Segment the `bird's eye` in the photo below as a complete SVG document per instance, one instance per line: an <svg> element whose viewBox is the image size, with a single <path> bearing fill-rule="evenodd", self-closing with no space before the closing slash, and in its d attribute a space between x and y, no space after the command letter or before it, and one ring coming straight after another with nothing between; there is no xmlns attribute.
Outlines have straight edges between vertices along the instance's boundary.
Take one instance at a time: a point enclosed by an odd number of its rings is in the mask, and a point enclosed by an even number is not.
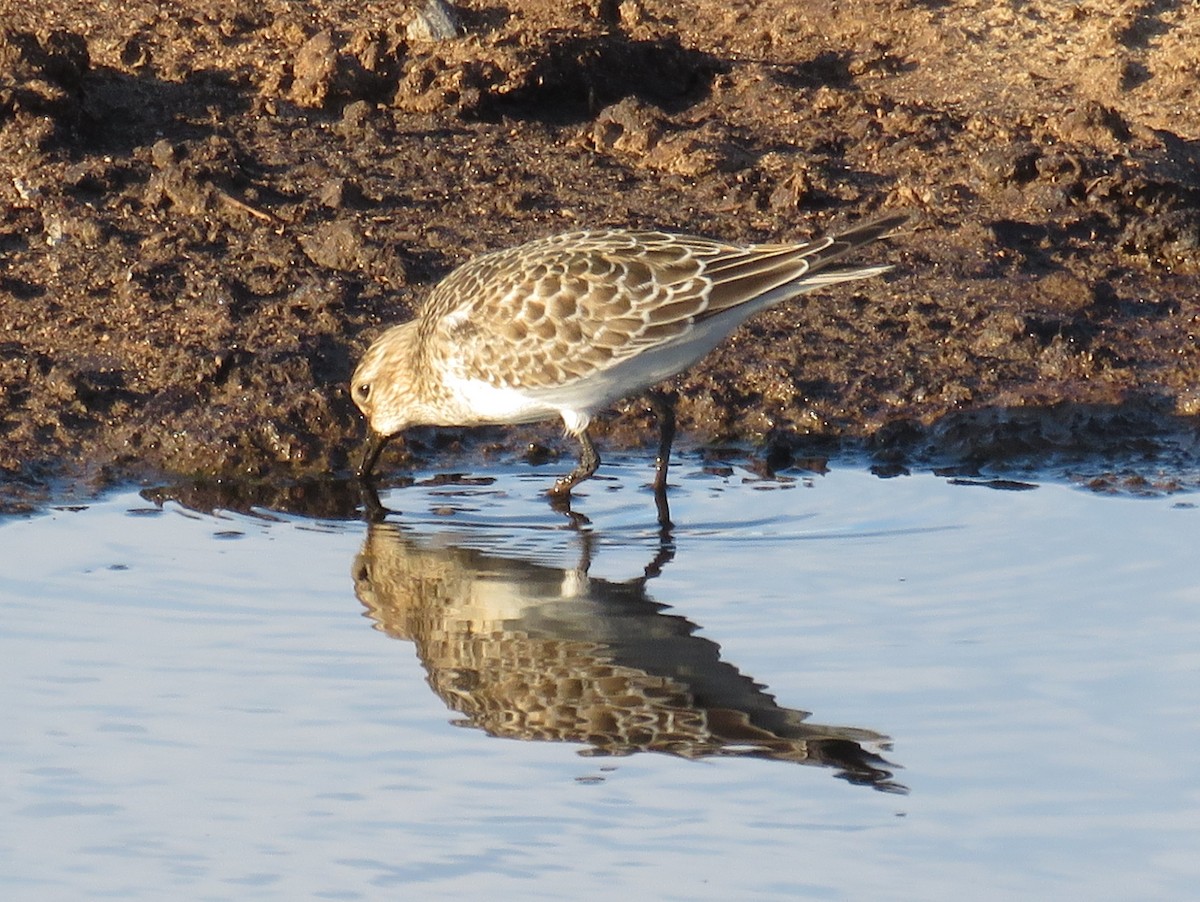
<svg viewBox="0 0 1200 902"><path fill-rule="evenodd" d="M371 389L370 383L360 383L354 387L352 394L355 401L360 404L366 401L369 396Z"/></svg>

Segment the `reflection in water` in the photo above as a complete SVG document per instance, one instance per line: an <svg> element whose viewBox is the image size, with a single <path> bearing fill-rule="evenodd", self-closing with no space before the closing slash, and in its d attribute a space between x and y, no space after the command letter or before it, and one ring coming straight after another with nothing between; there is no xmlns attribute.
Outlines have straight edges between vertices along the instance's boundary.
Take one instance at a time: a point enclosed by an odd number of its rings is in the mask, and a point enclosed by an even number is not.
<svg viewBox="0 0 1200 902"><path fill-rule="evenodd" d="M870 730L805 723L807 712L780 707L764 688L721 659L718 644L696 635L697 625L646 596L646 584L673 555L667 543L641 577L623 583L588 577L591 533L578 533L584 544L580 566L566 570L441 543L387 523L373 523L352 568L356 593L381 631L414 642L434 692L451 708L494 737L582 742L592 746L585 754L624 755L639 751L663 752L689 758L722 755L750 756L837 768L844 779L886 791L907 791L891 780L890 763L862 746L886 747L886 737Z"/></svg>

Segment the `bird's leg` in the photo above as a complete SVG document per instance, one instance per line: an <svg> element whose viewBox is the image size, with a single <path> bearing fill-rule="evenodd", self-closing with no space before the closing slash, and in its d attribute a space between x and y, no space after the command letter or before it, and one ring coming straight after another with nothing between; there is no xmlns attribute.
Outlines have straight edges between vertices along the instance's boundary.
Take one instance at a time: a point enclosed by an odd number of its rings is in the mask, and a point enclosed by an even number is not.
<svg viewBox="0 0 1200 902"><path fill-rule="evenodd" d="M561 498L569 496L573 487L580 482L592 476L598 468L601 461L596 449L585 428L578 435L581 445L581 453L579 463L571 473L556 480L554 484L549 490L549 495L553 498Z"/></svg>
<svg viewBox="0 0 1200 902"><path fill-rule="evenodd" d="M659 506L661 512L665 507L665 495L670 453L676 431L675 404L674 395L661 391L650 391L648 395L648 399L658 418L660 441L655 464L656 473L653 485L656 497L663 496Z"/></svg>
<svg viewBox="0 0 1200 902"><path fill-rule="evenodd" d="M674 526L671 520L668 499L665 485L662 489L655 487L654 492L657 516L657 520L662 534L669 535Z"/></svg>

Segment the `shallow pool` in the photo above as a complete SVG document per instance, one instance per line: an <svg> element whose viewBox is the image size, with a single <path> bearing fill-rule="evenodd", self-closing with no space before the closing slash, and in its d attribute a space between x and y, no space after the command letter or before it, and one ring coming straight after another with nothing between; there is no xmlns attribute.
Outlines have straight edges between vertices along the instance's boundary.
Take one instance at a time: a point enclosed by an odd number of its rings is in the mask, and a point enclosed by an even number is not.
<svg viewBox="0 0 1200 902"><path fill-rule="evenodd" d="M882 479L850 466L765 480L744 470L683 464L674 472L670 530L657 524L643 460L616 460L582 490L572 519L539 498L553 468L497 466L475 485L428 478L382 498L400 512L378 525L273 512L203 513L133 490L0 523L0 685L5 723L0 735L0 895L7 899L381 899L842 899L1193 899L1200 877L1200 563L1195 496L1107 497L1058 483L1005 490L927 475Z"/></svg>

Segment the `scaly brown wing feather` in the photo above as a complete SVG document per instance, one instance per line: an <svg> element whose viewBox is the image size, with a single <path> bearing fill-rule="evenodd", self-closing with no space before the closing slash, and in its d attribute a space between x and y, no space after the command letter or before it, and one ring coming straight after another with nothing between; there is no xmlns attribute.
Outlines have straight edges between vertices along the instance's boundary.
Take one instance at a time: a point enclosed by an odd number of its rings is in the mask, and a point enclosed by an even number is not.
<svg viewBox="0 0 1200 902"><path fill-rule="evenodd" d="M651 348L683 338L699 320L763 297L785 285L808 282L805 277L898 225L903 216L805 244L740 247L693 236L619 230L570 232L479 257L456 270L435 288L419 317L422 340L454 351L453 367L461 376L483 380L495 385L535 389L559 387L600 372ZM853 270L834 270L828 281L851 278Z"/></svg>

